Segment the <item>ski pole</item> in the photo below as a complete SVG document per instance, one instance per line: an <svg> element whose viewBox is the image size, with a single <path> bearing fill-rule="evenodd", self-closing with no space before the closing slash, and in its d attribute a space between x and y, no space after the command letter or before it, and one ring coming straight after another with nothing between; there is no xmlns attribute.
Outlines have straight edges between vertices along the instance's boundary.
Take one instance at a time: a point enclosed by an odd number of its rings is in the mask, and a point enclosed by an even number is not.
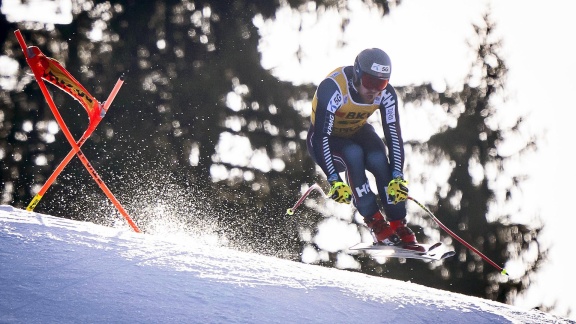
<svg viewBox="0 0 576 324"><path fill-rule="evenodd" d="M502 275L508 275L507 271L503 268L498 265L483 254L471 245L457 235L448 228L442 223L438 219L431 211L422 204L412 197L408 196L407 199L410 199L423 209L441 228L454 238L464 245L469 249L479 255L483 259L494 267L499 270Z"/></svg>
<svg viewBox="0 0 576 324"><path fill-rule="evenodd" d="M314 184L307 189L307 190L300 198L295 204L293 207L288 209L286 213L288 215L293 215L296 208L302 204L302 203L309 195L313 190L316 190L321 193L324 198L328 198L327 196L318 184L314 183Z"/></svg>

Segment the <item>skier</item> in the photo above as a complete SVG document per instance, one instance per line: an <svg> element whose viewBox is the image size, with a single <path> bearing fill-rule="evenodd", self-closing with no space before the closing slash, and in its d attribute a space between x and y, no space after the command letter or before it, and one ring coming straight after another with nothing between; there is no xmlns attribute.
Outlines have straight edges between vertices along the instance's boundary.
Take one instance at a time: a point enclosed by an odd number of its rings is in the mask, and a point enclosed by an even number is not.
<svg viewBox="0 0 576 324"><path fill-rule="evenodd" d="M353 203L380 244L391 245L400 245L406 248L421 251L414 233L407 225L406 216L407 183L404 179L403 170L405 157L399 119L397 93L389 82L391 74L391 62L389 57L382 49L372 48L361 51L357 56L353 66L338 67L333 71L319 84L312 102L311 126L308 133L307 144L309 154L324 172L331 187L328 196L340 203ZM367 120L376 110L380 110L385 138L385 144ZM375 177L376 185L386 217L381 213L375 194L371 189L365 171L371 172ZM339 173L345 171L347 183L343 182Z"/></svg>

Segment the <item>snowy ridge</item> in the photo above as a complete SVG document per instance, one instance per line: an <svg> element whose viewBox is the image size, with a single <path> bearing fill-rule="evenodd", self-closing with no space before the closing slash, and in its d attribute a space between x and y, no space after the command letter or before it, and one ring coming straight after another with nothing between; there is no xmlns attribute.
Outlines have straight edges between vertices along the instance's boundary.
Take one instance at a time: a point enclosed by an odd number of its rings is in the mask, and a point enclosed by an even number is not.
<svg viewBox="0 0 576 324"><path fill-rule="evenodd" d="M568 320L534 310L526 310L496 302L430 288L406 282L242 252L208 243L204 239L179 234L155 235L134 233L128 228L113 228L29 212L2 205L0 211L0 323L89 323L104 322L129 323L386 323L575 323Z"/></svg>

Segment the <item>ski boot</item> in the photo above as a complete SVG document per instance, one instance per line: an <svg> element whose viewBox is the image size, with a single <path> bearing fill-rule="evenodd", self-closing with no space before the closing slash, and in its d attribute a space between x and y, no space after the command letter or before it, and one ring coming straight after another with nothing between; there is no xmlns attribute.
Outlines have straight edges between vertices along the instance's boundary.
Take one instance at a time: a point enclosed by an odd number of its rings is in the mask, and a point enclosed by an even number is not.
<svg viewBox="0 0 576 324"><path fill-rule="evenodd" d="M400 219L402 220L389 221L390 227L399 238L401 242L400 241L400 245L404 248L412 250L424 252L426 249L418 244L416 237L414 233L410 228L406 226L407 222L406 219Z"/></svg>
<svg viewBox="0 0 576 324"><path fill-rule="evenodd" d="M372 220L366 222L368 227L371 228L378 242L385 245L397 245L401 243L400 237L396 234L396 230L390 226L390 225L384 218L380 211L378 211L372 216Z"/></svg>

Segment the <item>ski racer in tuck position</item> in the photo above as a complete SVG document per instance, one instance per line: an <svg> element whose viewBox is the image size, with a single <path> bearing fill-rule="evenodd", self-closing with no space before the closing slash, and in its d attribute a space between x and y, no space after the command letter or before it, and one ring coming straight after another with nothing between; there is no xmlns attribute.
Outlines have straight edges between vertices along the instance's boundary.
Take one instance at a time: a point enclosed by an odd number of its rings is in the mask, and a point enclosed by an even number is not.
<svg viewBox="0 0 576 324"><path fill-rule="evenodd" d="M331 187L328 196L340 203L353 203L373 233L378 244L398 246L418 251L424 251L424 247L420 246L413 231L407 226L406 200L408 196L407 183L404 179L403 171L405 158L399 117L397 93L389 82L392 68L389 56L382 49L372 48L361 51L357 56L353 66L338 67L333 71L319 84L312 102L311 126L308 133L307 144L309 154L324 172ZM376 110L380 111L385 142L379 137L374 128L367 120ZM367 178L366 171L373 173L385 217L380 210L376 195L371 189ZM339 172L345 172L347 184L341 178Z"/></svg>

